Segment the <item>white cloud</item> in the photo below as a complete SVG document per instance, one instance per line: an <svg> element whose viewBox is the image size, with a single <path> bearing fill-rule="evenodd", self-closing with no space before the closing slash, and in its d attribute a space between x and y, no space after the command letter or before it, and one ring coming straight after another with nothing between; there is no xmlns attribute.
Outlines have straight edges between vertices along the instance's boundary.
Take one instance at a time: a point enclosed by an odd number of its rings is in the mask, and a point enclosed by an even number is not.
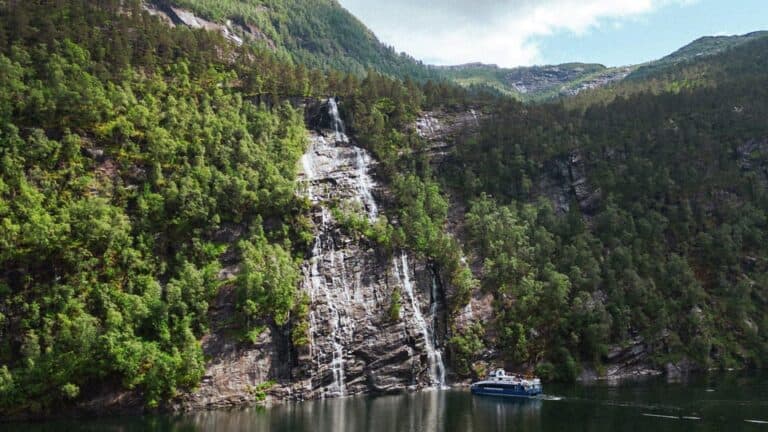
<svg viewBox="0 0 768 432"><path fill-rule="evenodd" d="M383 41L420 59L436 64L456 64L477 61L505 66L530 65L541 61L537 39L563 32L580 35L605 24L620 25L621 21L644 15L670 3L687 4L697 0L384 0L340 0L343 5L372 28Z"/></svg>

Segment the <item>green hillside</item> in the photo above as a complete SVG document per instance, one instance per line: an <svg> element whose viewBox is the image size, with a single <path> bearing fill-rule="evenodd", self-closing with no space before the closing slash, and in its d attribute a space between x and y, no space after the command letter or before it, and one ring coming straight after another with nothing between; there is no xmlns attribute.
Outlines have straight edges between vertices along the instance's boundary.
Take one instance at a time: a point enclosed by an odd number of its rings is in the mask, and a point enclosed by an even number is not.
<svg viewBox="0 0 768 432"><path fill-rule="evenodd" d="M308 126L288 95L319 99L338 94L348 133L376 158L376 180L388 187L379 218L373 222L340 205L333 210L340 227L386 259L404 249L432 267L446 288L440 297L446 330L438 336L449 369L461 378L481 375L490 362L538 372L545 380L574 380L584 368L602 373L614 360L610 352L640 341L648 367L680 366L690 369L767 367L768 332L768 38L762 37L686 61L673 61L642 79L624 81L547 104L532 104L471 92L447 83L421 81L433 72L381 45L367 29L333 1L178 1L213 21L237 20L259 26L269 41L237 46L215 31L170 25L147 11L140 0L39 0L0 3L0 416L63 414L102 395L129 394L146 409L163 408L204 381L206 359L200 341L210 333L212 304L221 292L231 300L229 343L251 346L268 327L281 335L281 349L295 353L309 346L310 301L298 288L314 238L310 200L297 194L298 160L306 150ZM453 79L510 93L508 83L535 82L543 97L568 83L581 83L607 72L601 65L573 65L507 70L478 65L448 70ZM479 126L457 128L456 139L441 146L446 161L437 167L430 158L431 145L412 127L427 109L447 115L472 113ZM460 317L471 299L488 296L489 320L463 325ZM400 316L400 296L384 312L395 322ZM677 57L689 58L702 50L700 43Z"/></svg>
<svg viewBox="0 0 768 432"><path fill-rule="evenodd" d="M385 223L364 230L391 248L422 242L425 250L451 276L462 269L457 255L438 254L436 239L446 250L455 245L442 231L445 215L425 213L423 201L407 201L405 197L426 191L431 200L440 199L436 189L414 174L400 158L410 141L399 132L414 120L424 101L458 103L464 95L455 88L432 84L423 89L371 71L362 82L357 76L309 70L264 47L231 44L219 33L168 24L144 10L139 0L119 1L42 0L38 2L0 3L0 225L0 410L1 416L48 416L104 392L136 392L140 407L157 408L199 385L205 365L200 339L210 331L209 307L224 285L234 290L233 343L251 343L269 326L280 329L295 350L308 344L308 300L297 292L301 265L313 239L309 200L296 195L297 164L308 143L303 112L290 106L285 95L319 97L334 93L346 99L348 123L362 141L376 146L389 180L399 185L395 195L410 230L397 232ZM224 267L237 268L236 277L225 277Z"/></svg>
<svg viewBox="0 0 768 432"><path fill-rule="evenodd" d="M768 324L764 312L768 306L768 164L768 94L768 39L763 38L706 59L707 79L717 84L636 93L590 104L589 93L582 98L584 108L571 112L561 105L524 106L512 103L500 107L485 123L479 136L468 136L457 145L452 168L442 174L445 182L462 193L470 208L466 218L471 243L483 264L483 283L496 299L495 343L513 363L538 363L540 375L573 378L587 364L599 371L611 348L640 338L652 365L694 364L696 368L764 367L768 348ZM457 347L465 346L466 339L458 338Z"/></svg>
<svg viewBox="0 0 768 432"><path fill-rule="evenodd" d="M633 73L629 77L629 79L639 79L648 78L663 72L667 68L684 63L693 61L715 55L722 52L756 40L768 37L768 31L759 31L743 35L735 36L711 36L703 37L683 47L671 54L660 59L641 66Z"/></svg>
<svg viewBox="0 0 768 432"><path fill-rule="evenodd" d="M228 19L257 27L268 39L268 44L272 45L295 61L308 67L325 70L334 69L363 76L369 68L393 76L424 80L435 76L424 65L405 54L396 53L394 49L381 43L367 27L334 0L170 0L170 4L189 9L204 18L217 22L223 22Z"/></svg>
<svg viewBox="0 0 768 432"><path fill-rule="evenodd" d="M656 94L667 93L678 93L682 91L705 87L718 87L721 83L732 81L746 73L754 73L758 64L744 60L743 56L755 47L759 47L761 43L768 39L768 32L756 32L744 36L705 38L699 40L658 62L639 68L625 79L606 86L593 89L562 101L566 106L585 109L595 104L609 102L619 97L628 97L636 94L648 92ZM729 61L735 56L740 61ZM732 50L741 54L732 54ZM701 53L695 56L691 53Z"/></svg>

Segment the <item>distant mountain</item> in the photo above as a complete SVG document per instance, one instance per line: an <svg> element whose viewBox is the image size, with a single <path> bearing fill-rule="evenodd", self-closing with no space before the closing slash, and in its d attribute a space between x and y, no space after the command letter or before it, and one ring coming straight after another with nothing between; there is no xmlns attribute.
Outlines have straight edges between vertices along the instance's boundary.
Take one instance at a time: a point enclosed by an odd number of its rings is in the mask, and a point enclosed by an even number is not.
<svg viewBox="0 0 768 432"><path fill-rule="evenodd" d="M509 68L501 68L495 65L488 65L480 63L471 63L466 65L442 67L439 68L443 75L464 86L480 85L489 87L503 94L527 101L537 101L555 98L561 95L573 95L587 89L603 86L611 82L622 79L631 72L633 68L608 68L599 64L571 63L558 65Z"/></svg>
<svg viewBox="0 0 768 432"><path fill-rule="evenodd" d="M585 90L599 88L625 79L638 80L657 77L680 65L716 55L728 50L768 36L768 31L761 31L738 36L718 36L702 37L669 55L658 60L639 65L611 68L598 64L570 63L560 65L507 68L477 63L439 68L443 75L464 86L481 85L489 87L503 94L511 96L527 102L551 100L563 96L574 96Z"/></svg>
<svg viewBox="0 0 768 432"><path fill-rule="evenodd" d="M768 32L757 32L742 36L722 37L707 37L699 39L670 55L659 60L635 67L633 72L623 79L601 88L597 88L562 101L569 108L584 108L599 103L608 103L618 97L628 97L640 93L660 94L665 93L678 93L684 90L691 90L704 87L713 88L744 74L757 70L755 63L765 52L765 46L768 41Z"/></svg>
<svg viewBox="0 0 768 432"><path fill-rule="evenodd" d="M663 71L671 66L677 65L718 54L722 52L762 38L768 37L768 31L759 31L743 35L729 36L709 36L700 38L681 48L673 53L658 60L640 66L627 78L635 79L648 77Z"/></svg>
<svg viewBox="0 0 768 432"><path fill-rule="evenodd" d="M382 43L369 28L334 0L146 0L147 8L164 15L176 24L219 30L228 38L238 43L249 41L261 44L300 64L317 69L334 69L363 76L369 68L397 78L410 78L418 81L435 80L450 80L464 87L480 87L527 102L536 102L577 95L583 91L602 87L626 79L641 79L653 77L676 65L716 54L748 42L768 36L768 32L755 32L740 36L703 37L661 59L644 64L610 68L600 64L579 63L511 68L502 68L495 65L476 63L454 66L429 66Z"/></svg>

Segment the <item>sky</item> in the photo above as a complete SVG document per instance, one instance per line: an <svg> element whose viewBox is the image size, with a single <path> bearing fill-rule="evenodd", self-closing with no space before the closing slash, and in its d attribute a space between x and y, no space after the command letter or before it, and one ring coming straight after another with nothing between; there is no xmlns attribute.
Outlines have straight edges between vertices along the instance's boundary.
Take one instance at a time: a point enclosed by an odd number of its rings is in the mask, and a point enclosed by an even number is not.
<svg viewBox="0 0 768 432"><path fill-rule="evenodd" d="M601 63L610 66L636 64L662 57L701 36L742 34L758 30L768 30L768 0L339 0L341 4L370 27L383 42L430 64L449 65L480 62L507 67L541 64L557 64L573 61Z"/></svg>

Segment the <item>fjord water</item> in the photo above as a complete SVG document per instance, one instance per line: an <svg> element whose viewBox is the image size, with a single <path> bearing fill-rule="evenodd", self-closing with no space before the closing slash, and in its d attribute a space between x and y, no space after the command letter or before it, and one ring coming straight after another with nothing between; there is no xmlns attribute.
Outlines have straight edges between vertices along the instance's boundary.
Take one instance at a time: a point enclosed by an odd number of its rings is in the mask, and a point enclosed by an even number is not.
<svg viewBox="0 0 768 432"><path fill-rule="evenodd" d="M610 384L562 386L547 385L547 396L540 400L508 399L472 396L467 390L434 390L393 396L341 398L230 411L210 411L177 416L116 417L85 421L61 421L48 423L0 425L19 432L106 431L132 432L137 431L264 431L287 432L390 432L395 431L422 432L561 431L642 431L665 432L696 431L768 431L768 375L746 375L733 373L698 377L685 382L671 383L659 378Z"/></svg>

